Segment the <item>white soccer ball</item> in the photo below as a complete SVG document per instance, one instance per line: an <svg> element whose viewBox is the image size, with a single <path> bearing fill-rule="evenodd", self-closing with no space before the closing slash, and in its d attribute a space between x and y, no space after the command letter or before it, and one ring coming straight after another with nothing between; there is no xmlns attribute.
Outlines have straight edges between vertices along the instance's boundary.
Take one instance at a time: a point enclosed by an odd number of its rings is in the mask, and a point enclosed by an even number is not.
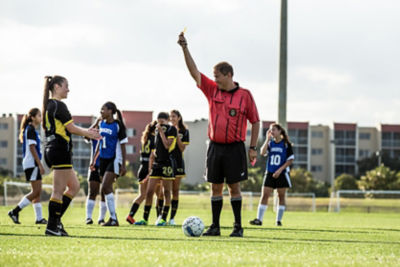
<svg viewBox="0 0 400 267"><path fill-rule="evenodd" d="M200 218L195 216L191 216L191 217L186 218L182 225L182 228L185 235L189 237L199 237L203 232L205 227L203 222Z"/></svg>

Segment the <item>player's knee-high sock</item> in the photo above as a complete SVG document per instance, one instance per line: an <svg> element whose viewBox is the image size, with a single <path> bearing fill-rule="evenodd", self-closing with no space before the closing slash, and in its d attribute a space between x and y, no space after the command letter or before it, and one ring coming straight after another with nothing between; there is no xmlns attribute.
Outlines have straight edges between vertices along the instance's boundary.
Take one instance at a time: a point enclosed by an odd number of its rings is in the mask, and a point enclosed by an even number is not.
<svg viewBox="0 0 400 267"><path fill-rule="evenodd" d="M131 216L133 218L137 211L139 207L139 204L135 202L134 202L131 207L129 214L129 216Z"/></svg>
<svg viewBox="0 0 400 267"><path fill-rule="evenodd" d="M285 206L283 205L279 205L277 214L276 219L277 223L279 220L279 222L281 221L285 210Z"/></svg>
<svg viewBox="0 0 400 267"><path fill-rule="evenodd" d="M40 202L36 203L34 203L33 206L35 212L36 220L37 221L39 221L43 219L42 212L42 206Z"/></svg>
<svg viewBox="0 0 400 267"><path fill-rule="evenodd" d="M16 207L14 208L12 212L15 214L16 214L31 203L31 201L24 196L20 201Z"/></svg>
<svg viewBox="0 0 400 267"><path fill-rule="evenodd" d="M69 206L73 198L74 197L68 194L64 194L62 200L62 206L61 211L60 218L62 217Z"/></svg>
<svg viewBox="0 0 400 267"><path fill-rule="evenodd" d="M170 219L174 219L175 215L176 215L178 207L178 204L179 200L174 200L174 198L171 202L171 214Z"/></svg>
<svg viewBox="0 0 400 267"><path fill-rule="evenodd" d="M162 214L162 218L165 222L167 219L168 214L170 207L171 206L165 206L167 205L163 206Z"/></svg>
<svg viewBox="0 0 400 267"><path fill-rule="evenodd" d="M268 205L259 204L258 208L257 217L258 220L263 221L264 214L267 209Z"/></svg>
<svg viewBox="0 0 400 267"><path fill-rule="evenodd" d="M164 202L164 200L163 199L159 199L157 202L156 207L157 216L158 218L161 214L163 208Z"/></svg>
<svg viewBox="0 0 400 267"><path fill-rule="evenodd" d="M110 193L105 195L106 203L108 210L112 219L117 220L115 206L115 202L113 193Z"/></svg>
<svg viewBox="0 0 400 267"><path fill-rule="evenodd" d="M99 216L98 221L101 221L105 219L105 217L107 210L106 202L102 201L100 201L99 212Z"/></svg>
<svg viewBox="0 0 400 267"><path fill-rule="evenodd" d="M51 229L56 229L57 227L58 222L61 215L62 201L57 199L51 198L49 202L48 208L49 212L48 223L47 227Z"/></svg>
<svg viewBox="0 0 400 267"><path fill-rule="evenodd" d="M150 215L151 205L145 205L144 210L143 219L147 221L148 221L149 215Z"/></svg>
<svg viewBox="0 0 400 267"><path fill-rule="evenodd" d="M241 196L239 197L231 198L231 204L235 219L235 223L241 225L241 214L242 202L242 198Z"/></svg>
<svg viewBox="0 0 400 267"><path fill-rule="evenodd" d="M220 218L220 214L222 209L223 203L223 197L221 196L214 196L212 197L211 198L211 204L212 208L213 224L218 227L219 227Z"/></svg>
<svg viewBox="0 0 400 267"><path fill-rule="evenodd" d="M95 206L95 200L94 200L87 198L86 207L86 218L88 219L92 219L93 210Z"/></svg>

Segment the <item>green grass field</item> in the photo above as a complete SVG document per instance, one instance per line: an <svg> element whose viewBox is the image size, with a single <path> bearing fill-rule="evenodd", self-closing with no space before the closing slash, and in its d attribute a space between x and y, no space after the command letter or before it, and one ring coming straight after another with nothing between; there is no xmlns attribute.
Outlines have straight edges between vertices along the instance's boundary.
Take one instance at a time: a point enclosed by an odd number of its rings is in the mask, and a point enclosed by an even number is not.
<svg viewBox="0 0 400 267"><path fill-rule="evenodd" d="M191 238L184 236L180 227L132 226L127 224L124 219L129 208L119 208L118 213L121 226L117 228L106 228L95 225L88 226L84 225L85 211L79 204L70 208L62 220L71 237L44 237L44 226L38 226L33 223L34 215L32 207L28 207L20 213L21 226L13 224L7 215L8 207L0 207L0 266L150 266L182 266L187 265L210 266L234 265L261 266L271 265L300 266L306 265L339 266L343 265L372 266L380 265L393 266L400 266L400 215L396 213L335 213L287 212L284 217L284 226L280 228L274 226L274 213L269 209L262 227L251 227L247 222L255 216L255 212L245 210L243 216L245 229L243 238L229 238L232 226L233 217L227 201L222 214L222 237L209 237ZM211 215L208 209L191 210L179 209L176 222L181 222L190 215L196 215L202 218L206 225L211 223ZM153 222L155 217L153 208L151 216ZM93 217L97 219L97 206ZM44 214L47 215L47 207L44 207ZM141 209L136 217L142 215Z"/></svg>

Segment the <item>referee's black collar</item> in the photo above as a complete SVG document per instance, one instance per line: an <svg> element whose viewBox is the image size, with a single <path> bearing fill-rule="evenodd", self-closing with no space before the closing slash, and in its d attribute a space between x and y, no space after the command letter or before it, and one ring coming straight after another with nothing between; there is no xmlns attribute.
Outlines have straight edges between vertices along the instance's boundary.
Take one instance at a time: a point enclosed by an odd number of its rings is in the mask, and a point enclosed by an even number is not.
<svg viewBox="0 0 400 267"><path fill-rule="evenodd" d="M231 93L232 93L232 94L236 92L240 87L238 82L234 82L234 84L237 86L233 89L228 91L219 89L220 90L224 92Z"/></svg>

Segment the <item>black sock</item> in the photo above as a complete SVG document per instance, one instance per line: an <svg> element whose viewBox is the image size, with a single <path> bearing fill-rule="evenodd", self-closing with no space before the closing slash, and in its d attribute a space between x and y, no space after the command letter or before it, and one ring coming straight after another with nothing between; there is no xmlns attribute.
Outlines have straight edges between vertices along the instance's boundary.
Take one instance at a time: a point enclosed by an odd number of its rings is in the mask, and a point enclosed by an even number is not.
<svg viewBox="0 0 400 267"><path fill-rule="evenodd" d="M231 204L235 219L235 223L241 225L241 213L242 201L242 197L240 196L241 197L231 198Z"/></svg>
<svg viewBox="0 0 400 267"><path fill-rule="evenodd" d="M156 209L157 213L157 217L159 217L161 215L164 203L164 200L163 199L159 199L157 202Z"/></svg>
<svg viewBox="0 0 400 267"><path fill-rule="evenodd" d="M213 219L212 220L214 225L218 227L219 227L220 216L223 204L223 197L221 196L215 196L211 197L212 215Z"/></svg>
<svg viewBox="0 0 400 267"><path fill-rule="evenodd" d="M56 229L59 219L61 214L62 202L61 200L54 199L50 199L48 207L49 212L48 223L48 228L52 229Z"/></svg>
<svg viewBox="0 0 400 267"><path fill-rule="evenodd" d="M69 206L71 202L73 197L67 194L64 194L62 200L62 206L61 211L60 218L62 217Z"/></svg>
<svg viewBox="0 0 400 267"><path fill-rule="evenodd" d="M147 221L148 221L149 216L151 208L151 205L145 205L144 210L143 219Z"/></svg>
<svg viewBox="0 0 400 267"><path fill-rule="evenodd" d="M17 205L12 211L13 214L18 214L21 210L21 208Z"/></svg>
<svg viewBox="0 0 400 267"><path fill-rule="evenodd" d="M168 214L170 206L163 206L162 215L162 219L166 221L167 219Z"/></svg>
<svg viewBox="0 0 400 267"><path fill-rule="evenodd" d="M174 219L175 215L176 215L178 207L178 204L179 200L174 200L174 198L171 202L171 214L170 219Z"/></svg>
<svg viewBox="0 0 400 267"><path fill-rule="evenodd" d="M133 206L131 207L129 215L132 217L134 217L134 216L136 213L139 207L139 204L135 202L131 205Z"/></svg>

